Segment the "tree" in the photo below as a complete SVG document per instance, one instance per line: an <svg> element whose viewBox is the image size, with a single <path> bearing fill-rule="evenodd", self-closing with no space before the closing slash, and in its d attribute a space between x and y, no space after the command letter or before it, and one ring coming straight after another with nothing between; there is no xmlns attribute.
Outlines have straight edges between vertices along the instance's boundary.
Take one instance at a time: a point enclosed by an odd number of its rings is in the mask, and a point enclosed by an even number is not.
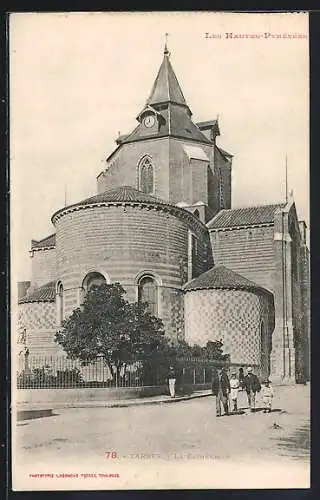
<svg viewBox="0 0 320 500"><path fill-rule="evenodd" d="M131 303L123 298L126 292L120 284L116 283L111 285L105 284L94 286L88 291L82 308L75 309L70 317L62 323L62 329L56 333L55 341L61 345L71 359L80 359L84 365L96 360L99 355L103 358L109 369L114 380L119 380L121 370L129 363L133 363L138 360L145 360L152 359L156 353L166 348L167 344L163 322L158 318L150 314L147 310L147 303Z"/></svg>
<svg viewBox="0 0 320 500"><path fill-rule="evenodd" d="M222 340L216 341L208 341L206 345L202 347L201 345L195 344L191 346L185 340L181 340L174 345L172 345L172 350L177 358L197 358L215 360L225 360L228 358L228 354L223 354L223 344Z"/></svg>
<svg viewBox="0 0 320 500"><path fill-rule="evenodd" d="M229 355L227 354L223 354L223 344L222 340L218 340L220 341L208 341L205 347L202 348L202 353L203 357L210 359L219 360L224 361L228 359Z"/></svg>

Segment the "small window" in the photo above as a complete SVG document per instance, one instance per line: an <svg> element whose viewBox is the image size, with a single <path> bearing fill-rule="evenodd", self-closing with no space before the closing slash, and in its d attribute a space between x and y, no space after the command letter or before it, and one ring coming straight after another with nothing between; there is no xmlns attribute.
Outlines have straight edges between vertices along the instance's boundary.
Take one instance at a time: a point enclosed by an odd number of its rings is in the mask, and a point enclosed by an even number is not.
<svg viewBox="0 0 320 500"><path fill-rule="evenodd" d="M57 311L58 323L61 324L64 319L64 291L62 283L60 282L57 287Z"/></svg>
<svg viewBox="0 0 320 500"><path fill-rule="evenodd" d="M196 275L197 264L198 248L198 240L195 235L192 234L192 277L193 279Z"/></svg>
<svg viewBox="0 0 320 500"><path fill-rule="evenodd" d="M194 278L198 276L198 239L193 233L189 232L188 256L188 278L189 280Z"/></svg>

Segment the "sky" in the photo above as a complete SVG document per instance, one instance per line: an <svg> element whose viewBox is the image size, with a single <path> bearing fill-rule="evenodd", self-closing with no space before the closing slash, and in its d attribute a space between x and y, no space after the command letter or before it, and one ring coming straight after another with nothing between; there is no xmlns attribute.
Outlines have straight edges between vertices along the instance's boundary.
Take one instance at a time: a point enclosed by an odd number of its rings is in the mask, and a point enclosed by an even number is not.
<svg viewBox="0 0 320 500"><path fill-rule="evenodd" d="M179 12L161 13L19 13L11 15L9 36L10 62L10 169L12 271L16 280L29 280L31 276L31 261L29 254L32 239L41 239L54 232L50 219L53 213L66 203L71 204L96 193L96 177L104 168L104 159L116 148L115 140L118 135L130 132L137 124L135 118L144 106L162 60L166 31L168 35L170 59L195 122L219 118L220 134L218 145L234 155L232 181L232 207L278 202L285 200L285 157L287 153L289 191L293 190L299 218L309 223L309 90L308 15L304 13L252 14ZM303 34L306 38L287 38L293 34ZM232 37L226 38L226 33L233 33ZM255 38L243 37L255 34Z"/></svg>

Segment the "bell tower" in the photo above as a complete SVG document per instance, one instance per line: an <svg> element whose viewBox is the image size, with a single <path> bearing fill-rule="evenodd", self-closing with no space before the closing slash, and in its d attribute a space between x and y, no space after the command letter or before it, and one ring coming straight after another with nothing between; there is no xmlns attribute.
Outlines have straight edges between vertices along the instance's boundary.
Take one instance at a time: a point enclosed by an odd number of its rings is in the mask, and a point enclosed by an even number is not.
<svg viewBox="0 0 320 500"><path fill-rule="evenodd" d="M180 86L170 60L170 54L166 40L162 62L144 107L136 117L138 124L131 133L119 137L116 141L117 147L106 160L106 168L98 177L98 194L111 187L122 185L130 185L135 188L144 191L181 206L194 213L205 223L210 219L222 208L230 208L231 200L231 162L233 157L216 146L216 137L220 134L218 120L196 123L192 120L192 114Z"/></svg>

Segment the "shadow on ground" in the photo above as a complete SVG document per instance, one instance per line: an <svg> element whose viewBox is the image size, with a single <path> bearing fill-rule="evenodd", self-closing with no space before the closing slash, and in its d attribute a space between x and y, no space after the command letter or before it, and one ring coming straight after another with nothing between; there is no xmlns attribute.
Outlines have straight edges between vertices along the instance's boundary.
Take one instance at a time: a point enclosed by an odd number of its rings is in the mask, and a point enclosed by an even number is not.
<svg viewBox="0 0 320 500"><path fill-rule="evenodd" d="M230 414L243 414L247 412L249 412L249 407L242 407L236 412L230 412ZM279 408L273 408L270 413L287 413L287 411ZM259 408L254 408L252 411L252 413L257 413L262 412L266 409L263 407L257 407Z"/></svg>
<svg viewBox="0 0 320 500"><path fill-rule="evenodd" d="M232 416L241 415L245 414L249 412L249 408L247 407L242 408L236 411L229 411L228 416ZM274 408L276 409L272 409L270 413L279 413L283 414L287 413L286 411L279 408ZM252 413L257 413L261 412L263 413L265 409L264 407L252 409ZM222 415L220 416L224 416L226 415Z"/></svg>
<svg viewBox="0 0 320 500"><path fill-rule="evenodd" d="M286 411L279 408L276 408L272 409L270 413L287 413ZM253 410L254 413L261 412L262 412L266 409L263 407L259 407L254 409Z"/></svg>
<svg viewBox="0 0 320 500"><path fill-rule="evenodd" d="M309 425L305 424L299 428L290 436L282 437L277 439L276 445L283 455L289 455L296 459L309 457L310 447L310 430Z"/></svg>
<svg viewBox="0 0 320 500"><path fill-rule="evenodd" d="M58 413L54 413L52 409L48 409L44 410L26 410L18 411L17 414L17 421L31 420L40 418L44 418L56 416L60 415ZM22 424L17 424L20 425L24 425Z"/></svg>

